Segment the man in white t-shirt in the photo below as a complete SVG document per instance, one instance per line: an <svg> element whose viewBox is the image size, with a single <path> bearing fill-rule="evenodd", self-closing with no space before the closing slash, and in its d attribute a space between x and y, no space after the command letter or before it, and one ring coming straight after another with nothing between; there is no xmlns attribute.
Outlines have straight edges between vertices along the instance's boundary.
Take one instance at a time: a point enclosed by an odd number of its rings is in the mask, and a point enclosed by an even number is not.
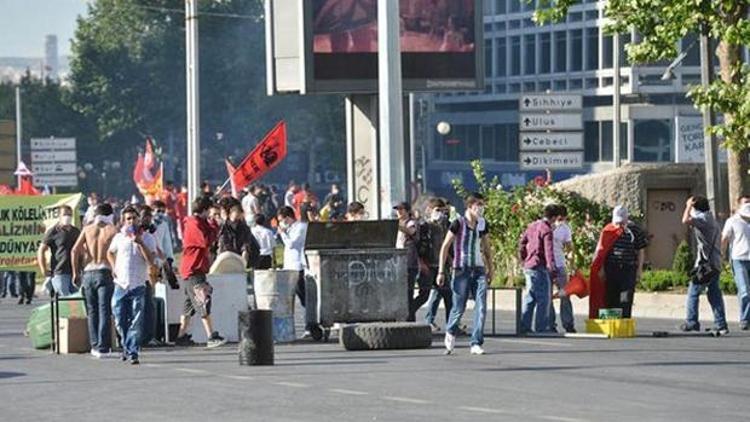
<svg viewBox="0 0 750 422"><path fill-rule="evenodd" d="M115 324L123 345L123 360L130 359L131 364L135 365L139 364L139 353L144 331L143 327L146 296L146 282L149 276L148 271L149 266L154 264L157 250L155 237L141 228L138 211L133 207L127 207L122 211L123 226L120 232L116 234L110 245L108 253L108 259L113 272L115 288L112 300L113 314L115 318Z"/></svg>
<svg viewBox="0 0 750 422"><path fill-rule="evenodd" d="M252 228L255 224L255 215L261 214L261 210L260 201L258 196L259 189L257 185L251 185L247 194L242 200L241 203L245 218L246 224Z"/></svg>
<svg viewBox="0 0 750 422"><path fill-rule="evenodd" d="M255 226L250 230L257 241L259 246L259 259L255 269L260 270L267 270L273 268L274 264L274 249L276 245L275 235L274 235L273 231L266 227L267 221L264 215L256 215Z"/></svg>
<svg viewBox="0 0 750 422"><path fill-rule="evenodd" d="M739 303L739 311L740 329L745 331L750 329L750 202L750 198L744 196L740 198L741 204L739 210L731 217L726 221L722 233L722 250L726 250L727 246L730 246L730 257L734 275Z"/></svg>
<svg viewBox="0 0 750 422"><path fill-rule="evenodd" d="M553 248L557 273L556 283L560 292L560 319L563 327L567 333L576 333L572 305L570 298L562 293L568 280L568 275L566 269L566 251L572 246L572 233L567 221L567 211L566 207L562 205L558 207L558 216L554 224L553 235ZM553 301L550 301L550 328L553 332L557 330L556 317Z"/></svg>
<svg viewBox="0 0 750 422"><path fill-rule="evenodd" d="M285 206L280 209L277 216L279 223L278 229L279 235L284 245L283 264L283 270L290 270L298 272L298 278L296 288L296 293L303 307L306 307L306 295L304 271L306 266L306 261L304 249L307 233L308 223L296 220L294 210L290 207ZM306 329L303 338L307 338L311 336L312 325L306 321Z"/></svg>

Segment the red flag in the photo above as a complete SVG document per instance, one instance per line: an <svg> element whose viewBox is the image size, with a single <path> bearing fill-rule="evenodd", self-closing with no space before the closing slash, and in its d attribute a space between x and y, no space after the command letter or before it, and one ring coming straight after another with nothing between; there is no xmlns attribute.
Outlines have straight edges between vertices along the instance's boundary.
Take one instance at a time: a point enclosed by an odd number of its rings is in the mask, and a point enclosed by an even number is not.
<svg viewBox="0 0 750 422"><path fill-rule="evenodd" d="M133 175L133 179L140 193L146 197L151 197L161 194L163 182L163 176L162 165L154 151L153 142L151 138L147 138L146 143L145 153L139 153L134 169Z"/></svg>
<svg viewBox="0 0 750 422"><path fill-rule="evenodd" d="M284 121L280 121L248 155L236 169L231 176L235 189L239 190L244 189L247 185L260 178L279 164L287 156L287 146L286 125Z"/></svg>
<svg viewBox="0 0 750 422"><path fill-rule="evenodd" d="M232 176L236 170L236 168L231 162L228 158L225 158L225 163L227 170L229 178L232 196L236 198L237 196L237 191L236 186L234 180Z"/></svg>

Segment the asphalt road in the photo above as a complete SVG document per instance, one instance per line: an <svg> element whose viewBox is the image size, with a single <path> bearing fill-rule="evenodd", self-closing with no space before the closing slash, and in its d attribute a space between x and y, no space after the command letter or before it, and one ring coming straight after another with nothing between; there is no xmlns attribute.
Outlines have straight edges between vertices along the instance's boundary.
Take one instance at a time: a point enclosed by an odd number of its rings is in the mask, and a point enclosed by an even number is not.
<svg viewBox="0 0 750 422"><path fill-rule="evenodd" d="M456 355L443 356L442 339L436 336L432 350L348 352L336 344L301 343L276 347L275 367L239 367L235 344L209 351L199 347L150 349L143 351L139 368L115 360L95 360L86 355L52 355L46 351L35 351L21 333L31 307L19 306L7 299L0 302L0 421L98 421L115 419L133 421L445 421L481 420L578 421L746 421L750 412L750 334L734 331L729 337L686 336L650 337L651 330L672 330L677 321L639 321L640 338L621 340L599 340L540 337L498 337L486 339L487 356L469 356L466 338L460 338ZM502 315L503 327L511 325L509 315Z"/></svg>

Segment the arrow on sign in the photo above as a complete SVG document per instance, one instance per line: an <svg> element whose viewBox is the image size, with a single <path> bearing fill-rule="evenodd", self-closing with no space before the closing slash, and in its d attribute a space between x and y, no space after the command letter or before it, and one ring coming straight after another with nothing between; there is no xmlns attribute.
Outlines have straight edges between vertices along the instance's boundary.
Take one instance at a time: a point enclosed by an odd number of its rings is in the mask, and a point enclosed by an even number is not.
<svg viewBox="0 0 750 422"><path fill-rule="evenodd" d="M527 157L524 161L525 163L525 164L529 165L532 161L531 159Z"/></svg>
<svg viewBox="0 0 750 422"><path fill-rule="evenodd" d="M523 142L527 145L531 144L531 142L532 142L530 138L526 137L527 138L524 138Z"/></svg>
<svg viewBox="0 0 750 422"><path fill-rule="evenodd" d="M529 98L525 98L524 103L527 108L530 105L531 101Z"/></svg>
<svg viewBox="0 0 750 422"><path fill-rule="evenodd" d="M525 126L530 126L531 122L530 118L527 117L524 121Z"/></svg>

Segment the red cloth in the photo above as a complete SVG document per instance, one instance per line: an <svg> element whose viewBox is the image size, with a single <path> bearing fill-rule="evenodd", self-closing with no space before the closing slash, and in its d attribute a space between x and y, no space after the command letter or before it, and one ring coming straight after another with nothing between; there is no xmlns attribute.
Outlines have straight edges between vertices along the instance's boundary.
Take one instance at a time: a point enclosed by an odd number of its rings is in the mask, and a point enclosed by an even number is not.
<svg viewBox="0 0 750 422"><path fill-rule="evenodd" d="M218 228L213 222L209 222L207 219L195 216L191 216L184 219L183 246L183 254L180 266L180 273L183 279L186 279L192 275L204 275L208 273L210 268L210 256L209 249L212 243L216 240L218 233Z"/></svg>
<svg viewBox="0 0 750 422"><path fill-rule="evenodd" d="M251 183L259 179L264 175L276 167L287 155L287 144L286 125L283 120L277 124L231 173L230 177L233 181L236 190L242 190Z"/></svg>
<svg viewBox="0 0 750 422"><path fill-rule="evenodd" d="M596 249L595 256L590 269L590 275L589 288L590 292L589 301L589 319L594 319L598 318L599 309L605 308L606 280L599 274L603 272L604 264L616 241L622 234L624 229L611 223L604 227L602 232Z"/></svg>
<svg viewBox="0 0 750 422"><path fill-rule="evenodd" d="M187 205L188 199L187 192L184 190L175 195L177 199L175 205L175 217L179 227L179 232L180 234L184 233L184 220L187 216Z"/></svg>
<svg viewBox="0 0 750 422"><path fill-rule="evenodd" d="M177 217L177 195L172 191L168 189L163 190L161 195L161 199L165 204L166 212L171 218L176 219Z"/></svg>

